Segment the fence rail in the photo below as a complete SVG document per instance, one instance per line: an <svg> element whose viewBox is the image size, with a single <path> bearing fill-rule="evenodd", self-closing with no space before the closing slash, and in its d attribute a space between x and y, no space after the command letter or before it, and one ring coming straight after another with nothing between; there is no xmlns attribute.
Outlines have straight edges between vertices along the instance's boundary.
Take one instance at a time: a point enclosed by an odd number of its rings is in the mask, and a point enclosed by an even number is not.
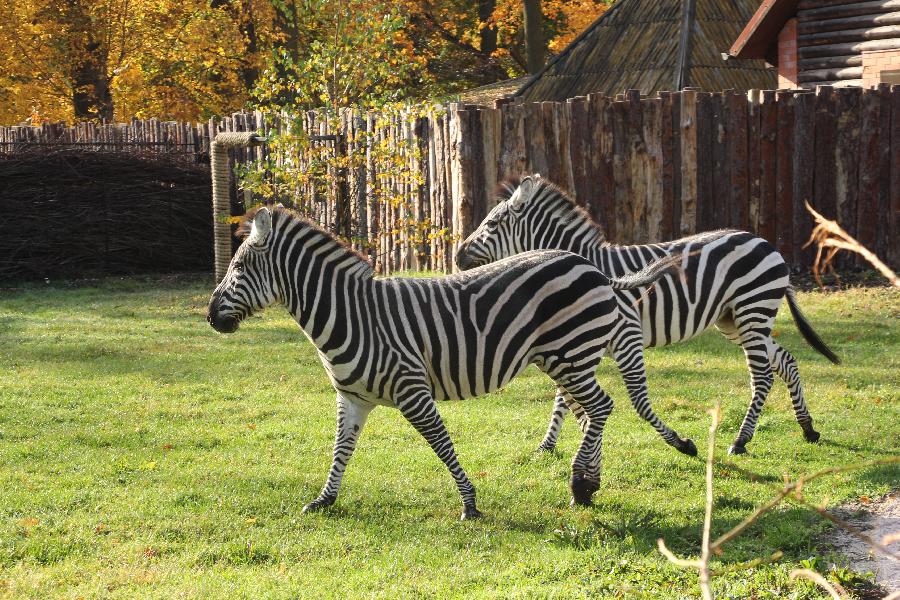
<svg viewBox="0 0 900 600"><path fill-rule="evenodd" d="M850 234L894 266L900 263L900 86L871 89L819 87L817 91L764 91L707 93L690 89L647 98L632 90L614 98L597 95L543 103L499 102L493 107L453 104L421 113L375 114L345 108L329 120L314 112L303 115L303 128L337 153L369 152L359 144L384 144L416 178L403 179L369 160L347 171L342 188L329 191L326 198L313 188L296 190L303 210L323 225L351 239L355 249L368 253L380 272L421 268L450 271L455 244L473 230L492 206L495 186L506 176L537 171L565 188L597 219L614 243L639 243L669 239L709 229L729 227L749 230L771 241L795 268L809 267L813 252L801 248L814 224L802 206L805 199L827 218L835 218ZM38 143L51 147L75 144L100 150L177 153L197 162L208 156L210 137L221 131L259 131L266 134L279 127L279 119L258 113L239 113L201 125L138 120L126 124L0 128L0 155ZM253 164L272 155L265 147L232 151L235 163ZM378 186L390 188L396 201L375 200L373 191Z"/></svg>

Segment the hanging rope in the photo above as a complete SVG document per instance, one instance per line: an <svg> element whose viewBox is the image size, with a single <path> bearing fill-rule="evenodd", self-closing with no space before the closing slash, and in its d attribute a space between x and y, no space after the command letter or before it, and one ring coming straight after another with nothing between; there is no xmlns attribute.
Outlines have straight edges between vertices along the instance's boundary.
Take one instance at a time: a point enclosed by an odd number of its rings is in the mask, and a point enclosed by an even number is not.
<svg viewBox="0 0 900 600"><path fill-rule="evenodd" d="M231 226L228 220L231 216L231 200L230 196L231 170L228 155L228 149L262 145L266 139L255 132L223 132L217 134L211 145L211 166L212 186L215 268L215 278L217 282L224 277L231 259L232 251Z"/></svg>

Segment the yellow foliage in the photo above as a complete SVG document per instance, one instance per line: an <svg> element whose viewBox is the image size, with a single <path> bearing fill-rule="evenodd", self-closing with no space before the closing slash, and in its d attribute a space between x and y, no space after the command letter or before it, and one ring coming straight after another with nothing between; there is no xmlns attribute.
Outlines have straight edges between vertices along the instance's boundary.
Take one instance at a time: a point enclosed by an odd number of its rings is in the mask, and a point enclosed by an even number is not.
<svg viewBox="0 0 900 600"><path fill-rule="evenodd" d="M211 8L209 0L0 0L0 46L6 50L0 54L0 124L16 123L28 119L40 121L74 121L73 96L81 86L97 90L99 86L109 86L116 121L151 116L167 119L197 119L239 109L248 98L248 89L240 77L241 69L260 65L261 57L249 52L236 15L247 0L220 2L221 8ZM254 12L247 17L260 21L259 36L269 36L272 9L266 2L251 3ZM78 68L87 64L97 65L92 84L84 84Z"/></svg>

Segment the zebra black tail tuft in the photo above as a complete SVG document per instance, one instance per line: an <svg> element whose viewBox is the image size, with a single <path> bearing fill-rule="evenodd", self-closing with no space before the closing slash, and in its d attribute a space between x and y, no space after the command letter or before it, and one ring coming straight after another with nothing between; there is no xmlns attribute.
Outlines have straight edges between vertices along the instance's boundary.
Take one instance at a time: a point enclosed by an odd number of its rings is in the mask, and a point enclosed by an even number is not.
<svg viewBox="0 0 900 600"><path fill-rule="evenodd" d="M681 273L681 269L680 265L683 259L681 254L667 256L651 263L638 272L617 278L610 278L610 284L613 289L620 290L627 290L647 286L654 283L664 276L671 273Z"/></svg>
<svg viewBox="0 0 900 600"><path fill-rule="evenodd" d="M788 286L786 296L789 308L795 322L800 332L806 341L817 351L830 360L833 364L841 364L840 359L822 340L814 330L809 322L799 308L793 288Z"/></svg>

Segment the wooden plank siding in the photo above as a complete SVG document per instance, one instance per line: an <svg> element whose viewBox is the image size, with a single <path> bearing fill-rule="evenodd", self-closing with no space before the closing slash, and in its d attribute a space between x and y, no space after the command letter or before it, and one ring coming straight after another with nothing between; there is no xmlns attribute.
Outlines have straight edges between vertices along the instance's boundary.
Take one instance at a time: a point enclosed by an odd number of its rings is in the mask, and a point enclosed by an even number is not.
<svg viewBox="0 0 900 600"><path fill-rule="evenodd" d="M496 184L508 177L537 171L567 190L601 224L611 242L628 244L660 241L715 228L735 227L752 231L772 242L794 268L807 268L814 253L802 249L813 225L802 204L806 200L893 266L900 260L900 85L869 90L826 87L817 91L752 91L748 93L664 92L648 99L631 90L617 99L595 94L561 103L501 102L492 107L454 104L421 112L367 113L350 110L331 120L314 113L303 114L304 128L319 135L345 137L325 142L327 152L357 152L365 158L346 174L348 184L323 191L302 186L295 201L299 208L326 227L349 238L354 248L368 255L381 274L411 268L451 271L458 242L473 230L494 204ZM199 125L148 120L113 125L94 124L0 127L0 160L34 148L169 154L202 164L208 158L210 136L220 131L255 130L267 135L282 126L279 115L240 113ZM392 151L417 179L404 178L379 159L374 149L382 144ZM264 147L234 152L233 160L251 164L261 159L283 160ZM249 203L233 185L233 211L239 214ZM843 267L863 263L844 259ZM301 169L309 158L300 156Z"/></svg>

